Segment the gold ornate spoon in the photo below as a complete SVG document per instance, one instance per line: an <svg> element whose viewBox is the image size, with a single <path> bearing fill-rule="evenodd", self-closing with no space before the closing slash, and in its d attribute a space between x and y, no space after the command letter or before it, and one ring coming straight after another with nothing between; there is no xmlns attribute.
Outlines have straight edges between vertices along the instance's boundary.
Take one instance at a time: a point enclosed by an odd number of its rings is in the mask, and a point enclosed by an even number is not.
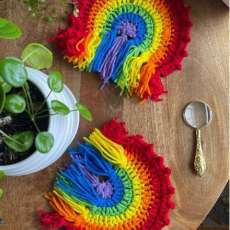
<svg viewBox="0 0 230 230"><path fill-rule="evenodd" d="M183 117L185 122L190 126L195 129L196 135L196 146L194 162L194 169L196 173L201 177L204 173L206 169L206 163L204 155L202 148L201 139L201 128L208 125L211 122L212 118L212 112L210 107L207 103L200 101L193 101L186 106L184 110Z"/></svg>

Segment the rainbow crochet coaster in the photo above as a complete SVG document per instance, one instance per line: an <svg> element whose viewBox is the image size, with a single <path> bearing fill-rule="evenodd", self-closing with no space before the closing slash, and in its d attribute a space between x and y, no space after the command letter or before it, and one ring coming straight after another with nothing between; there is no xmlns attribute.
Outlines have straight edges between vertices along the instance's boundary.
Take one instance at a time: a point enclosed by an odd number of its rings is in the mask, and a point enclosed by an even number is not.
<svg viewBox="0 0 230 230"><path fill-rule="evenodd" d="M153 100L159 100L160 95L166 91L161 81L161 77L166 77L175 70L180 70L182 59L187 56L186 47L190 39L189 33L191 26L188 14L188 8L184 6L183 0L79 0L75 2L77 9L74 14L69 15L70 26L66 29L59 32L54 39L59 49L69 61L73 63L74 67L84 71L99 73L102 81L102 87L106 85L109 81L113 82L120 88L122 93L130 95L135 94L142 99L150 98Z"/></svg>
<svg viewBox="0 0 230 230"><path fill-rule="evenodd" d="M53 191L46 196L55 211L49 213L39 212L40 216L41 224L49 229L83 230L159 230L169 223L169 210L175 206L171 199L174 191L170 181L170 169L165 167L163 163L163 158L159 156L155 153L151 144L147 144L140 135L128 136L128 135L123 123L113 120L104 125L101 130L95 129L88 138L85 138L85 143L79 143L77 148L69 151L73 161L65 168L59 171L54 186Z"/></svg>

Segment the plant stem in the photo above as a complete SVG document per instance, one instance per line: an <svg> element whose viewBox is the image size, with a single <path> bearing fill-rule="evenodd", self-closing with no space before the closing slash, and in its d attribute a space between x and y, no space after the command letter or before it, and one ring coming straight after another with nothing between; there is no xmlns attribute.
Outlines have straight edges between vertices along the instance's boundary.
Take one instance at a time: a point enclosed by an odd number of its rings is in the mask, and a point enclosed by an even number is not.
<svg viewBox="0 0 230 230"><path fill-rule="evenodd" d="M31 113L34 114L34 111L32 99L30 94L29 87L28 83L25 83L25 86L23 86L28 98L29 103L31 108Z"/></svg>
<svg viewBox="0 0 230 230"><path fill-rule="evenodd" d="M40 133L40 130L34 118L35 117L31 117L31 121L32 121L38 133L39 131Z"/></svg>
<svg viewBox="0 0 230 230"><path fill-rule="evenodd" d="M32 112L30 107L30 103L27 95L26 88L25 90L24 85L22 88L25 96L27 108L26 112L31 116Z"/></svg>
<svg viewBox="0 0 230 230"><path fill-rule="evenodd" d="M49 96L51 95L52 91L51 89L50 91L44 100L41 105L38 109L37 112L40 112L41 108L42 109L46 102Z"/></svg>
<svg viewBox="0 0 230 230"><path fill-rule="evenodd" d="M40 132L40 130L35 120L35 115L31 114L28 110L25 110L30 118L37 131Z"/></svg>
<svg viewBox="0 0 230 230"><path fill-rule="evenodd" d="M33 105L32 99L30 95L29 89L29 85L27 83L22 87L24 92L24 93L26 97L28 111L27 109L26 111L30 118L33 124L37 131L38 132L40 132L40 130L35 120L34 110Z"/></svg>
<svg viewBox="0 0 230 230"><path fill-rule="evenodd" d="M58 113L50 114L49 114L38 116L37 115L41 114L41 113L49 110L44 110L42 111L41 111L35 114L35 117L38 119L47 117L51 116L58 115ZM75 110L70 110L70 112L75 112L80 110L73 109Z"/></svg>
<svg viewBox="0 0 230 230"><path fill-rule="evenodd" d="M48 114L35 117L38 119L47 117L57 115L59 113L56 113L52 114Z"/></svg>
<svg viewBox="0 0 230 230"><path fill-rule="evenodd" d="M13 138L8 135L3 131L0 129L0 134L3 134L1 135L7 138L15 143L17 143L17 144L22 146L22 143L21 143L17 141Z"/></svg>
<svg viewBox="0 0 230 230"><path fill-rule="evenodd" d="M35 117L40 114L46 112L50 111L47 109L44 110L42 110L34 114Z"/></svg>

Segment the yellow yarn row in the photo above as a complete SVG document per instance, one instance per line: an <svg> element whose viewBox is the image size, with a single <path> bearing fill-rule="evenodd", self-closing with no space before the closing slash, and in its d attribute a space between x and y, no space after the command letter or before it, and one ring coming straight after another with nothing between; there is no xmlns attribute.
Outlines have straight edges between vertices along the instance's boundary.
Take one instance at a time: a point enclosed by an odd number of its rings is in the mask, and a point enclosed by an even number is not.
<svg viewBox="0 0 230 230"><path fill-rule="evenodd" d="M74 198L69 196L65 193L62 192L62 191L54 189L53 192L55 195L64 201L71 206L74 211L83 215L88 215L86 214L90 211L89 210L85 205L79 203L79 200L75 201L74 202Z"/></svg>
<svg viewBox="0 0 230 230"><path fill-rule="evenodd" d="M96 129L90 134L89 138L85 138L86 141L94 146L100 153L104 158L113 164L117 165L122 168L125 168L127 163L127 159L124 153L124 148L120 145L112 141L103 135L100 130Z"/></svg>

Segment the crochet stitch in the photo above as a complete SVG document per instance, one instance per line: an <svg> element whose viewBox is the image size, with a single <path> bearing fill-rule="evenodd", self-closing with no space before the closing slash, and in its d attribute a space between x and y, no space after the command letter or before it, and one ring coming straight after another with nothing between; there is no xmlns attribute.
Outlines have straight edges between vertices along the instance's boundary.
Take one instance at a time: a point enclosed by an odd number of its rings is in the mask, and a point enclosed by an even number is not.
<svg viewBox="0 0 230 230"><path fill-rule="evenodd" d="M102 87L106 85L109 81L113 82L120 88L122 93L131 95L135 94L142 99L150 98L156 101L160 99L160 95L166 91L161 81L161 77L166 77L175 70L180 70L182 60L187 54L186 47L190 39L189 33L192 24L189 18L189 8L185 7L182 0L79 0L74 2L78 10L78 15L70 14L68 17L70 24L69 28L60 31L53 40L69 62L72 62L75 67L82 71L86 71L99 73L102 81Z"/></svg>
<svg viewBox="0 0 230 230"><path fill-rule="evenodd" d="M96 129L90 134L89 138L85 138L85 143L79 143L77 149L70 149L69 152L72 158L72 162L65 168L59 171L55 182L53 191L46 196L55 211L49 213L43 212L39 212L41 223L44 227L54 230L61 228L68 230L126 230L130 229L137 230L159 230L169 223L169 210L175 206L171 199L174 191L170 181L170 169L165 167L163 163L163 158L159 156L155 153L151 144L147 144L141 135L129 136L123 123L113 120L103 126L101 130Z"/></svg>

